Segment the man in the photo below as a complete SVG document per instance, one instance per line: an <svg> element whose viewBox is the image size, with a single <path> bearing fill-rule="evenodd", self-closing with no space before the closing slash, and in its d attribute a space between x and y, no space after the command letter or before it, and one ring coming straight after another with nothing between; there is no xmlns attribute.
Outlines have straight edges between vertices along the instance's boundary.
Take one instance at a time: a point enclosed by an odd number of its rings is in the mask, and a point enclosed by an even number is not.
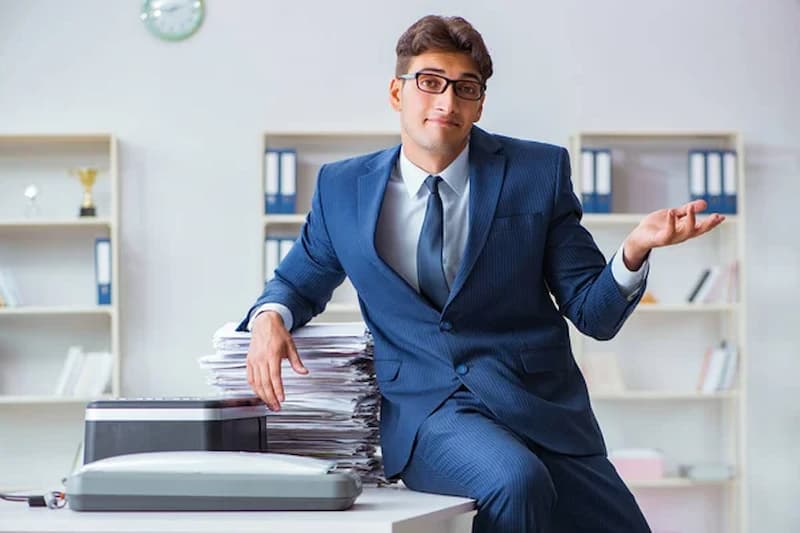
<svg viewBox="0 0 800 533"><path fill-rule="evenodd" d="M296 373L307 374L288 332L322 312L334 289L348 276L357 290L363 316L374 337L376 375L382 393L381 434L385 475L402 479L411 489L472 497L477 500L476 532L589 532L638 533L650 531L633 498L607 459L605 446L589 402L587 389L570 351L566 316L585 334L601 340L613 338L642 296L651 248L679 243L709 231L724 219L716 214L699 224L694 214L706 208L703 201L647 214L608 263L580 222L581 208L571 188L568 154L564 148L489 134L473 125L480 119L492 63L480 34L465 19L427 16L414 23L397 42L397 72L389 87L390 104L400 115L402 146L322 167L312 205L300 237L240 326L253 332L247 360L248 380L254 391L275 411L284 399L280 362L286 357Z"/></svg>

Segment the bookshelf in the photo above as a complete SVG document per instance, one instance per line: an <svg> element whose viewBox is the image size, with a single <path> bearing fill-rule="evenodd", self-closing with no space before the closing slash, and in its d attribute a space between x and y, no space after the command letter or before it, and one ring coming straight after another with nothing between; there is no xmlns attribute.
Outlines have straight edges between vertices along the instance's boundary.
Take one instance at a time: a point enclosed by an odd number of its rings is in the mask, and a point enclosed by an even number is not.
<svg viewBox="0 0 800 533"><path fill-rule="evenodd" d="M113 134L67 134L0 135L0 269L11 281L19 298L19 305L0 307L0 425L15 429L0 436L0 468L3 472L3 485L11 487L48 486L69 472L82 436L84 407L93 398L56 395L56 387L70 346L82 346L85 352L99 351L112 353L111 384L101 397L118 396L120 389L119 279L119 230L117 142ZM111 245L111 305L98 305L95 271L95 242L96 238L109 238ZM92 194L97 211L95 217L78 217L84 189L69 170L87 165L100 169ZM33 206L23 192L33 184L38 190Z"/></svg>
<svg viewBox="0 0 800 533"><path fill-rule="evenodd" d="M393 146L400 143L399 133L383 132L293 132L267 131L262 136L260 191L260 197L264 199L266 163L264 155L268 149L292 149L296 151L296 213L290 214L281 213L277 214L266 213L263 200L261 204L262 218L261 246L265 249L265 240L270 236L283 236L289 238L296 238L310 208L319 170L323 164L365 154ZM360 320L361 316L356 293L348 279L336 289L324 312L314 319L321 321L345 321ZM272 272L268 272L266 253L261 255L261 263L259 285L263 287L264 282Z"/></svg>
<svg viewBox="0 0 800 533"><path fill-rule="evenodd" d="M653 481L629 483L653 529L699 533L744 532L747 506L746 475L747 342L745 337L746 311L744 230L745 226L745 171L743 141L738 132L607 132L579 132L570 139L573 185L578 198L582 198L582 149L609 149L611 153L611 213L586 213L582 221L608 259L618 249L625 237L647 213L661 208L678 206L689 201L689 150L736 150L736 215L726 215L726 221L711 233L682 244L652 251L648 290L658 301L640 304L615 339L603 343L584 336L571 326L572 347L578 364L585 368L591 357L602 352L615 354L625 386L623 390L593 391L588 377L593 405L610 450L621 448L655 448L664 452L668 477ZM703 394L697 388L705 350L723 339L738 348L738 372L731 388ZM737 300L687 304L687 298L702 269L715 264L738 263ZM734 479L714 481L695 481L675 475L676 465L714 460L735 466Z"/></svg>

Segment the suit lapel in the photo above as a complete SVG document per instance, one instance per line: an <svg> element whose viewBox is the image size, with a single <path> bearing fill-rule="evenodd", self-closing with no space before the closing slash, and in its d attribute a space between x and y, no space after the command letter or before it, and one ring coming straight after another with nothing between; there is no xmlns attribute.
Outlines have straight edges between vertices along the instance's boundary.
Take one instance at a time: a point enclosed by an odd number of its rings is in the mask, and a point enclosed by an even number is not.
<svg viewBox="0 0 800 533"><path fill-rule="evenodd" d="M445 308L452 302L462 288L470 274L485 244L497 206L504 179L506 157L501 153L502 146L489 134L473 125L470 142L469 163L470 196L469 201L469 232L463 257Z"/></svg>
<svg viewBox="0 0 800 533"><path fill-rule="evenodd" d="M360 242L370 261L389 281L400 284L416 297L425 301L414 288L409 285L404 278L395 272L380 256L375 245L377 226L387 185L400 153L400 144L379 154L367 164L367 172L360 177L358 183L358 229Z"/></svg>

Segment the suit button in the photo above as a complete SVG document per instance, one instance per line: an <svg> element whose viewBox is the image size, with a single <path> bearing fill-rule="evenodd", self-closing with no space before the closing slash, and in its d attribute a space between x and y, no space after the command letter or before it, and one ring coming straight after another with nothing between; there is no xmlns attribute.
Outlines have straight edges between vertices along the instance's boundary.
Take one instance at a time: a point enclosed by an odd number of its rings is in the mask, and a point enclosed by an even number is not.
<svg viewBox="0 0 800 533"><path fill-rule="evenodd" d="M453 327L452 323L448 321L444 321L440 323L440 330L443 331L451 331Z"/></svg>
<svg viewBox="0 0 800 533"><path fill-rule="evenodd" d="M463 376L463 375L467 374L469 370L467 365L463 364L459 364L455 369L458 374Z"/></svg>

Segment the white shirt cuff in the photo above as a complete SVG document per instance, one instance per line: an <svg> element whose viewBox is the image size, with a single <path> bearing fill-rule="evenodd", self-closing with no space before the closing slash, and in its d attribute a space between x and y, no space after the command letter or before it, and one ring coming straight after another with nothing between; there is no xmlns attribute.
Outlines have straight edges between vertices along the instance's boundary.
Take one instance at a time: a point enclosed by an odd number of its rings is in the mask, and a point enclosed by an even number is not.
<svg viewBox="0 0 800 533"><path fill-rule="evenodd" d="M646 278L649 272L649 258L645 259L641 267L636 271L629 270L625 264L623 259L624 243L622 244L614 257L611 264L612 274L619 288L628 301L632 301L637 295L643 284L644 279Z"/></svg>
<svg viewBox="0 0 800 533"><path fill-rule="evenodd" d="M255 319L258 315L266 311L275 311L279 313L283 320L285 328L290 332L293 324L293 316L291 311L285 305L278 303L266 303L252 311L247 327L248 331L252 331L252 326Z"/></svg>

